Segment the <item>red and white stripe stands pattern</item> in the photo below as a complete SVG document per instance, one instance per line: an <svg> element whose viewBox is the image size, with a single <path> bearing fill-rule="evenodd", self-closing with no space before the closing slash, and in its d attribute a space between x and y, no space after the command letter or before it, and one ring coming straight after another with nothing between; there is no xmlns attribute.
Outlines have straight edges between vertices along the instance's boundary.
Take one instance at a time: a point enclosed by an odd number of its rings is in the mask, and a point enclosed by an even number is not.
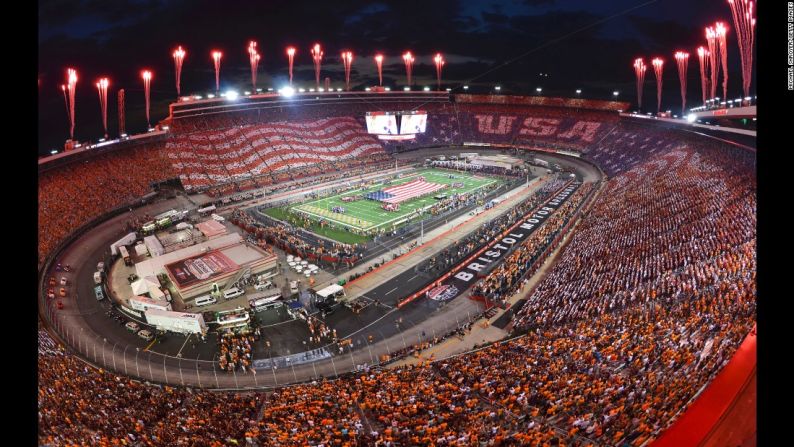
<svg viewBox="0 0 794 447"><path fill-rule="evenodd" d="M190 190L223 183L245 181L256 177L272 175L277 178L276 174L308 167L324 162L333 162L376 154L385 154L383 147L376 138L368 134L361 124L353 116L290 122L275 122L231 127L222 130L200 131L173 135L166 146L168 154L186 189Z"/></svg>
<svg viewBox="0 0 794 447"><path fill-rule="evenodd" d="M383 192L393 195L391 197L385 198L381 201L396 204L417 197L432 193L447 186L446 184L433 183L422 180L416 180L400 185L384 189Z"/></svg>

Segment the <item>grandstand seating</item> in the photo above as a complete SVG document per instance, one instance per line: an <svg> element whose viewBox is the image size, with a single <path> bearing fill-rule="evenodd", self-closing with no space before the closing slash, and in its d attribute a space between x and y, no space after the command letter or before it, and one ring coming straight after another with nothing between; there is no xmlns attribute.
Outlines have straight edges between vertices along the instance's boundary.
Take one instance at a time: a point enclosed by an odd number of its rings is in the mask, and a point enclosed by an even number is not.
<svg viewBox="0 0 794 447"><path fill-rule="evenodd" d="M730 357L755 321L755 156L717 142L624 120L599 112L567 111L511 106L463 104L428 124L429 131L415 146L432 145L448 130L458 129L461 141L560 145L583 153L611 177L548 273L517 312L513 324L522 337L475 352L416 367L353 374L339 380L283 388L274 393L241 395L151 387L89 368L40 340L40 442L113 444L133 433L140 442L175 444L179 438L198 445L244 444L246 436L262 444L343 444L355 436L360 444L395 442L401 445L477 445L481 442L512 445L640 445L665 428ZM145 191L149 182L174 175L170 162L186 186L197 189L232 182L277 182L327 166L339 155L349 164L361 163L361 154L385 158L381 145L363 133L362 123L351 117L271 122L259 121L260 115L253 113L189 121L169 142L166 151L158 147L139 148L57 170L40 178L40 257L81 223ZM262 230L274 239L303 245L282 226ZM534 134L520 133L526 119L560 120L550 132L542 129L550 123L535 121ZM329 247L333 254L356 252L349 247ZM498 291L514 290L497 281ZM496 276L515 272L496 270Z"/></svg>
<svg viewBox="0 0 794 447"><path fill-rule="evenodd" d="M46 171L39 176L38 197L38 207L39 263L64 238L82 225L112 209L131 202L149 192L151 183L165 180L176 177L159 144L152 144L101 155L83 163L73 163L60 168Z"/></svg>
<svg viewBox="0 0 794 447"><path fill-rule="evenodd" d="M241 181L264 175L268 176L284 172L299 172L315 164L327 161L339 161L379 154L385 154L381 145L351 116L325 119L290 122L283 121L231 127L221 130L198 131L190 133L176 133L166 145L166 149L180 175L183 184L187 190L198 189L206 185Z"/></svg>

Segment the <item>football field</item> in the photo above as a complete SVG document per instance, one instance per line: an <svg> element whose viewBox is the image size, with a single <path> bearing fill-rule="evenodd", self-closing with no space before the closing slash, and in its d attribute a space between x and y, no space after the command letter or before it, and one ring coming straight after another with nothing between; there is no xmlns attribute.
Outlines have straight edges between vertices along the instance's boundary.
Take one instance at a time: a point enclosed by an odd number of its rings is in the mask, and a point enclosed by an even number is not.
<svg viewBox="0 0 794 447"><path fill-rule="evenodd" d="M310 201L291 207L290 212L305 216L317 221L326 221L361 233L384 229L390 230L416 215L418 211L428 209L441 200L435 196L444 195L449 198L454 194L467 194L489 186L502 183L502 179L463 172L434 169L421 169L393 180L388 185L378 184L362 189L356 189L332 196ZM396 186L416 180L422 175L427 182L448 185L447 187L423 197L413 198L400 203L398 211L387 211L382 208L383 202L363 198L369 193ZM360 200L344 202L342 197L361 196ZM333 212L334 207L344 208L344 213ZM462 184L462 187L452 187L455 183Z"/></svg>

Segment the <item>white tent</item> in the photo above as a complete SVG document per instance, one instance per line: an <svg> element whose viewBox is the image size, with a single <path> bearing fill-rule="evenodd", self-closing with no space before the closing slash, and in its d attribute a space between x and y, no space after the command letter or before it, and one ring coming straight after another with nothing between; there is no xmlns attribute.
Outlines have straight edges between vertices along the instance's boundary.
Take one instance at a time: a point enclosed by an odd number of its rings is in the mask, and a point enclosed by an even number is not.
<svg viewBox="0 0 794 447"><path fill-rule="evenodd" d="M134 295L140 295L149 294L152 299L163 299L165 295L160 289L160 284L157 278L153 276L147 276L132 283L131 285Z"/></svg>

